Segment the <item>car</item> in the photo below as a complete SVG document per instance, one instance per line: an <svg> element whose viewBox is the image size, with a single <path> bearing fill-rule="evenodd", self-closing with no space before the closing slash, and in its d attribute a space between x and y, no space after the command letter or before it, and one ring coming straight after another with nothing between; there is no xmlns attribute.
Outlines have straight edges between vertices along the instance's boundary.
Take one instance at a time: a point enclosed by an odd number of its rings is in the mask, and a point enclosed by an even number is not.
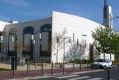
<svg viewBox="0 0 119 80"><path fill-rule="evenodd" d="M108 59L99 59L95 60L92 64L92 68L104 68L102 69L112 68L112 61L111 61Z"/></svg>

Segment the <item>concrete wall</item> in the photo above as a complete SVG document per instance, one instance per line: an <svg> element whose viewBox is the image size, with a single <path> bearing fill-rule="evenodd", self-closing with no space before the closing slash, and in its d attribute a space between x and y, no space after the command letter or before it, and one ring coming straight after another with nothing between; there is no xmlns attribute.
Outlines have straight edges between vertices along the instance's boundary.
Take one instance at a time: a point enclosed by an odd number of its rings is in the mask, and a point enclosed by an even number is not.
<svg viewBox="0 0 119 80"><path fill-rule="evenodd" d="M38 20L29 21L21 22L14 24L10 24L5 26L4 31L5 32L4 35L4 43L2 43L6 46L5 47L3 51L3 53L7 55L8 53L8 39L9 33L13 33L18 35L17 36L18 42L17 40L19 47L18 45L17 51L17 55L18 57L22 57L22 54L23 50L22 52L23 48L22 50L23 44L23 32L24 28L29 27L27 26L32 26L34 29L35 37L34 35L35 42L34 47L35 45L34 50L34 59L38 60L40 56L39 57L40 53L40 46L39 46L41 42L40 41L39 37L40 33L40 27L45 24L51 24L52 22L51 17L47 18ZM44 43L42 41L42 44L44 44L44 45L48 43ZM41 37L44 38L46 37ZM45 40L47 40L46 38Z"/></svg>
<svg viewBox="0 0 119 80"><path fill-rule="evenodd" d="M79 44L82 40L86 40L86 42L88 46L87 45L87 50L84 55L80 56L80 57L85 59L89 59L89 44L93 43L93 40L91 35L91 31L93 31L98 27L101 25L91 20L85 18L79 17L81 16L76 16L64 13L57 12L53 12L52 19L52 38L54 39L56 35L61 34L64 32L66 33L62 34L66 37L70 37L73 42L73 33L74 35L74 42L76 42L78 38L79 42ZM66 46L66 47L62 47L60 50L59 48L57 53L57 43L53 41L51 42L55 44L52 47L52 60L55 64L57 55L58 52L58 62L62 62L63 61L64 53L65 53L65 55L68 55L69 51L69 46L71 46L71 44L69 43L65 44ZM64 52L64 48L65 48L65 52ZM62 46L64 44L63 42Z"/></svg>

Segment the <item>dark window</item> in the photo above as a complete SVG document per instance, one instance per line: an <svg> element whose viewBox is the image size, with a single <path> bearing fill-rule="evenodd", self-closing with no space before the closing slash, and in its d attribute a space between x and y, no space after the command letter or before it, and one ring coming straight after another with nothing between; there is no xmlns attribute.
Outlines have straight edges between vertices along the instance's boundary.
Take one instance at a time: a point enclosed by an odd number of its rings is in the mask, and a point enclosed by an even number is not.
<svg viewBox="0 0 119 80"><path fill-rule="evenodd" d="M40 46L40 56L43 57L50 57L51 55L51 24L45 24L40 27L40 31L42 35L41 38L41 42L42 44ZM42 43L43 42L47 43L47 45L46 43L47 47ZM44 36L43 37L43 35L44 35Z"/></svg>
<svg viewBox="0 0 119 80"><path fill-rule="evenodd" d="M34 34L34 28L31 26L27 26L29 27L25 27L23 30L23 56L29 56L32 60L33 58L33 46L31 38L32 34Z"/></svg>

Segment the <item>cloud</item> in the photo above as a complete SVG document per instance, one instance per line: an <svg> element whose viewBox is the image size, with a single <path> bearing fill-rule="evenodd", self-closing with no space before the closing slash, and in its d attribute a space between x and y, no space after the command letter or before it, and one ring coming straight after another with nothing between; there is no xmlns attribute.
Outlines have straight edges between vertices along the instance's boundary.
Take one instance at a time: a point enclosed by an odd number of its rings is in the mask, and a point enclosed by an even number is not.
<svg viewBox="0 0 119 80"><path fill-rule="evenodd" d="M2 0L5 2L11 5L21 7L27 7L31 4L27 1L25 0Z"/></svg>

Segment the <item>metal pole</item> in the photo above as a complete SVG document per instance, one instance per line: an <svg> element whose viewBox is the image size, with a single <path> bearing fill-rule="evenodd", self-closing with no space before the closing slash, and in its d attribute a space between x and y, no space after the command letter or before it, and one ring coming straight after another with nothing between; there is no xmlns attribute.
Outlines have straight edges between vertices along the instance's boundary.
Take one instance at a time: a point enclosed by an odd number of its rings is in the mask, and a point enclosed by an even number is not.
<svg viewBox="0 0 119 80"><path fill-rule="evenodd" d="M57 44L57 48L56 59L56 63L58 63L58 49L59 37L57 35L56 40Z"/></svg>
<svg viewBox="0 0 119 80"><path fill-rule="evenodd" d="M110 51L110 61L112 61L112 56Z"/></svg>
<svg viewBox="0 0 119 80"><path fill-rule="evenodd" d="M81 70L81 59L80 61L80 72Z"/></svg>
<svg viewBox="0 0 119 80"><path fill-rule="evenodd" d="M99 64L99 60L98 63L98 70L100 68Z"/></svg>
<svg viewBox="0 0 119 80"><path fill-rule="evenodd" d="M75 36L74 32L73 35L73 41L74 43Z"/></svg>
<svg viewBox="0 0 119 80"><path fill-rule="evenodd" d="M51 75L53 75L53 62L51 62Z"/></svg>
<svg viewBox="0 0 119 80"><path fill-rule="evenodd" d="M73 62L73 68L72 72L74 72L74 59Z"/></svg>
<svg viewBox="0 0 119 80"><path fill-rule="evenodd" d="M41 67L42 73L41 73L43 76L43 57L42 59L42 63Z"/></svg>
<svg viewBox="0 0 119 80"><path fill-rule="evenodd" d="M13 60L13 78L15 78L15 63L14 56L12 56Z"/></svg>
<svg viewBox="0 0 119 80"><path fill-rule="evenodd" d="M88 69L88 61L87 63L87 71Z"/></svg>
<svg viewBox="0 0 119 80"><path fill-rule="evenodd" d="M58 63L58 42L57 44L57 50L56 59L56 63Z"/></svg>
<svg viewBox="0 0 119 80"><path fill-rule="evenodd" d="M64 63L65 59L65 37L64 39L64 53L63 58L64 56L63 63L63 75L65 71L65 61Z"/></svg>
<svg viewBox="0 0 119 80"><path fill-rule="evenodd" d="M65 72L65 66L64 68L65 65L63 60L63 75Z"/></svg>
<svg viewBox="0 0 119 80"><path fill-rule="evenodd" d="M29 59L27 59L27 76L29 76Z"/></svg>
<svg viewBox="0 0 119 80"><path fill-rule="evenodd" d="M110 80L110 71L111 70L107 69L107 80Z"/></svg>

